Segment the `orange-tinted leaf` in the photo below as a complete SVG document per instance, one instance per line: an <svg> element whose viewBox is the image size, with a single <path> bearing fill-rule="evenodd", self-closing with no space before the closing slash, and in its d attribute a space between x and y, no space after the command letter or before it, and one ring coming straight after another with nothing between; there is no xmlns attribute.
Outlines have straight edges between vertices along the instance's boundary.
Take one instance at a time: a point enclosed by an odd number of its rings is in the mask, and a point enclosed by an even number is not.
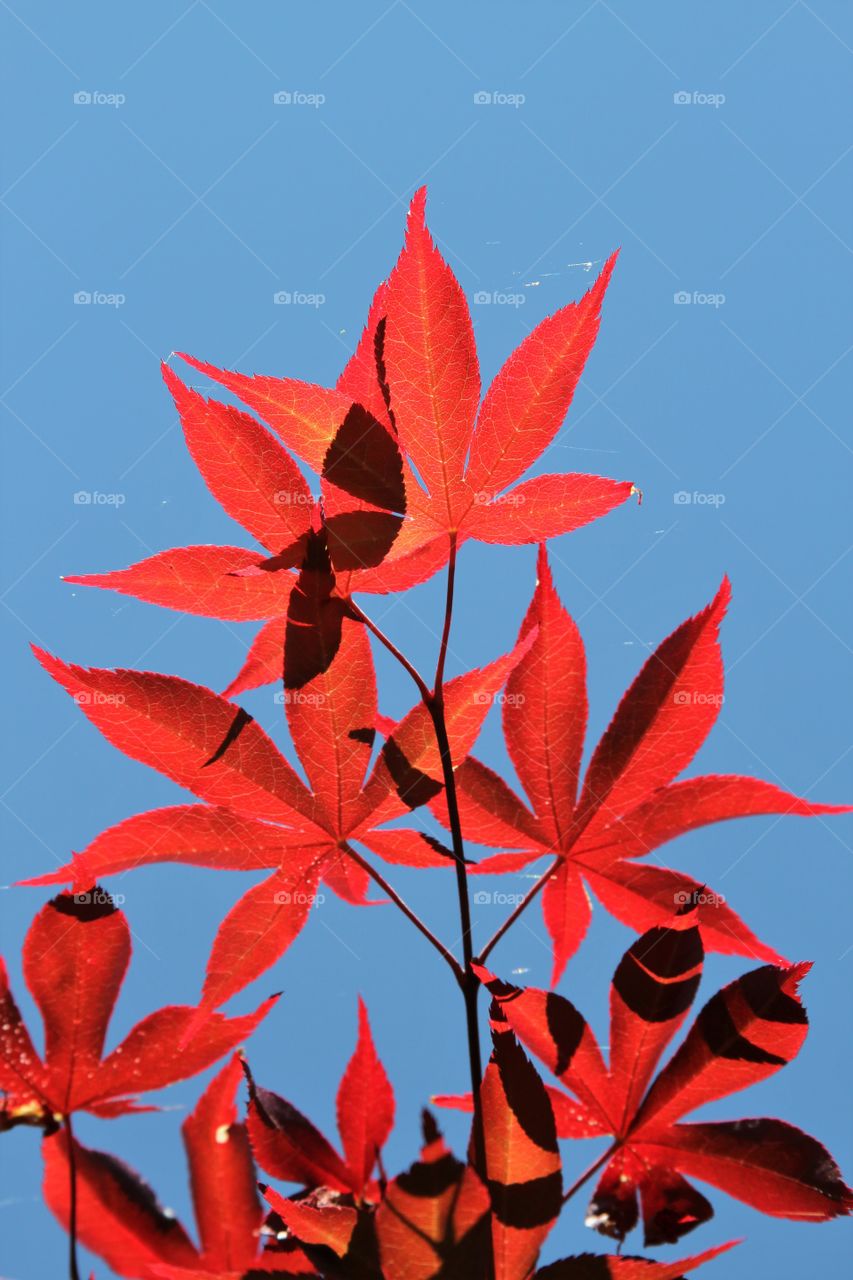
<svg viewBox="0 0 853 1280"><path fill-rule="evenodd" d="M488 1256L489 1206L488 1192L473 1170L456 1159L449 1150L429 1113L424 1112L424 1143L419 1161L389 1184L376 1212L376 1230L385 1280L480 1280L485 1275Z"/></svg>
<svg viewBox="0 0 853 1280"><path fill-rule="evenodd" d="M359 1215L354 1208L344 1205L332 1205L319 1207L286 1199L270 1187L264 1192L267 1201L301 1243L307 1245L325 1246L341 1259L347 1254Z"/></svg>
<svg viewBox="0 0 853 1280"><path fill-rule="evenodd" d="M587 1022L575 1007L561 995L532 988L523 989L495 978L482 966L474 966L477 975L485 984L515 1034L588 1108L595 1119L609 1126L608 1104L609 1084L607 1069L595 1038Z"/></svg>
<svg viewBox="0 0 853 1280"><path fill-rule="evenodd" d="M496 1280L515 1280L528 1275L537 1260L539 1249L561 1210L562 1174L553 1113L546 1088L510 1030L499 1005L492 1004L493 1052L484 1076L480 1094L485 1137L488 1184L492 1208L492 1239Z"/></svg>

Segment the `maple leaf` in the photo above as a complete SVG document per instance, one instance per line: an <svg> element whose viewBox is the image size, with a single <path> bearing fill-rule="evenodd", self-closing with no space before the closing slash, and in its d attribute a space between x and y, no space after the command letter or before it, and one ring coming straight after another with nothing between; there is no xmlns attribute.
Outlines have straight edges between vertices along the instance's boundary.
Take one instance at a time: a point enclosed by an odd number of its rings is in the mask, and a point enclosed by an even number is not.
<svg viewBox="0 0 853 1280"><path fill-rule="evenodd" d="M759 814L821 815L848 811L848 807L809 803L767 782L740 776L709 776L673 781L700 748L718 716L723 697L723 668L717 633L730 596L727 580L710 606L680 625L651 655L625 695L592 757L582 788L579 779L587 716L586 661L582 637L555 591L544 545L539 552L537 588L519 634L522 639L537 627L536 638L509 677L501 710L507 750L531 805L530 809L498 775L472 756L455 771L463 829L469 841L515 851L488 857L471 869L476 875L517 870L546 855L560 859L543 890L543 913L554 947L553 986L583 939L592 912L584 881L617 919L640 931L669 917L678 904L695 900L706 949L778 962L782 957L758 940L724 899L686 875L658 866L650 867L633 861L679 835L715 821ZM443 796L432 801L433 812L447 825L448 819Z"/></svg>
<svg viewBox="0 0 853 1280"><path fill-rule="evenodd" d="M288 1198L267 1187L266 1198L291 1235L325 1275L384 1280L485 1280L488 1255L489 1199L485 1187L471 1168L455 1158L446 1145L430 1113L423 1112L423 1144L418 1162L386 1184L376 1186L377 1205L354 1205L352 1197L325 1189Z"/></svg>
<svg viewBox="0 0 853 1280"><path fill-rule="evenodd" d="M520 1280L531 1273L543 1242L560 1214L562 1199L562 1169L553 1110L544 1084L517 1041L499 1007L493 1003L491 1024L493 1049L480 1089L491 1212L491 1225L495 1280Z"/></svg>
<svg viewBox="0 0 853 1280"><path fill-rule="evenodd" d="M670 1244L712 1216L711 1204L683 1176L692 1175L772 1216L820 1222L852 1211L853 1198L831 1156L818 1141L777 1119L684 1123L681 1117L698 1107L768 1078L796 1056L807 1035L807 1020L797 988L809 965L761 966L727 985L704 1006L679 1048L653 1081L661 1055L686 1017L701 979L703 948L695 908L685 908L665 925L648 930L628 950L614 974L610 1000L610 1059L608 1067L585 1019L569 1001L555 993L508 984L477 968L510 1028L573 1095L565 1128L555 1107L559 1136L614 1135L614 1145L590 1204L587 1225L620 1240L637 1224L641 1200L646 1245Z"/></svg>
<svg viewBox="0 0 853 1280"><path fill-rule="evenodd" d="M359 999L357 1044L339 1085L337 1097L337 1120L343 1148L342 1157L314 1125L284 1098L257 1085L248 1070L250 1096L247 1123L255 1158L260 1166L275 1177L313 1189L324 1188L352 1195L357 1202L376 1197L377 1188L371 1176L393 1126L395 1105L393 1091L374 1044L365 1005Z"/></svg>
<svg viewBox="0 0 853 1280"><path fill-rule="evenodd" d="M489 1276L511 1280L675 1280L731 1248L734 1241L668 1264L637 1258L585 1254L551 1263L534 1273L529 1268L538 1248L530 1233L544 1236L548 1226L511 1228L491 1216L490 1194L471 1166L460 1162L447 1147L431 1113L423 1112L423 1144L419 1161L384 1186L374 1212L353 1205L350 1198L326 1190L288 1198L268 1187L263 1194L287 1230L288 1237L297 1240L323 1276L370 1280L485 1280ZM510 1124L497 1139L519 1171L529 1173L538 1164L554 1165L552 1134L547 1135L547 1151L530 1141L520 1127L514 1128L500 1069L496 1066L491 1099ZM495 1184L493 1190L505 1211L512 1203L514 1216L528 1223L542 1207L539 1181L531 1176L524 1183ZM524 1093L514 1095L514 1068L508 1067L509 1087L521 1122L528 1121L538 1104ZM502 1249L493 1265L488 1233L492 1232ZM548 1105L539 1081L539 1110ZM517 1045L508 1055L524 1057ZM532 1130L541 1139L541 1124ZM504 1042L513 1040L504 1030Z"/></svg>
<svg viewBox="0 0 853 1280"><path fill-rule="evenodd" d="M167 364L162 373L173 396L190 451L213 496L271 555L234 547L197 546L166 550L118 572L66 577L69 582L108 588L171 608L231 620L272 619L285 628L275 665L280 676L284 651L285 686L297 687L325 668L317 654L325 652L326 667L335 654L348 593L363 588L357 571L381 565L401 531L406 504L402 457L394 435L358 403L347 406L329 439L321 462L323 501L318 504L293 458L255 418L233 407L205 398L184 385ZM240 687L253 687L244 668ZM256 669L253 654L249 657L250 670Z"/></svg>
<svg viewBox="0 0 853 1280"><path fill-rule="evenodd" d="M232 1019L186 1006L165 1006L137 1023L118 1046L104 1057L105 1035L131 956L130 932L124 915L100 887L90 885L85 892L64 892L47 903L34 919L24 943L23 962L25 980L41 1014L46 1032L43 1058L36 1052L8 985L5 968L0 960L0 1091L4 1097L3 1124L34 1123L53 1128L69 1115L82 1110L107 1118L138 1110L135 1096L192 1076L214 1063L249 1034L267 1014L277 998L267 1000L252 1014ZM191 1026L196 1033L181 1047Z"/></svg>
<svg viewBox="0 0 853 1280"><path fill-rule="evenodd" d="M736 1242L728 1242L697 1255L666 1263L635 1257L584 1254L559 1260L546 1266L535 1273L533 1280L680 1280L685 1272L693 1270L733 1247Z"/></svg>
<svg viewBox="0 0 853 1280"><path fill-rule="evenodd" d="M268 869L273 873L241 898L220 927L208 963L201 1007L215 1008L272 965L299 934L310 913L321 879L348 902L364 904L370 878L350 842L360 842L390 862L447 868L452 863L418 833L375 831L376 827L416 808L442 789L442 764L429 711L420 702L390 731L368 777L377 717L375 677L369 640L362 625L345 618L338 653L330 666L298 690L285 692L286 713L293 741L309 782L307 787L252 717L212 691L175 677L121 670L84 669L35 650L41 662L109 741L133 758L156 768L209 803L205 806L177 806L141 815L102 833L87 850L56 871L24 882L39 885L100 878L147 863L170 861L237 870ZM527 636L510 654L447 682L444 697L453 759L462 760L469 753L496 694L533 639Z"/></svg>
<svg viewBox="0 0 853 1280"><path fill-rule="evenodd" d="M313 1273L302 1252L291 1248L284 1253L264 1228L267 1213L257 1193L255 1168L245 1124L237 1121L235 1094L243 1076L240 1058L236 1055L209 1084L182 1128L199 1242L197 1247L177 1218L161 1206L153 1192L134 1170L110 1154L92 1150L74 1140L78 1238L120 1275L148 1280L152 1277L239 1277L255 1273L300 1274L291 1268L304 1262L302 1274ZM66 1230L69 1225L69 1137L64 1131L43 1140L44 1194L47 1204Z"/></svg>
<svg viewBox="0 0 853 1280"><path fill-rule="evenodd" d="M375 1225L384 1276L389 1280L430 1280L434 1277L450 1280L481 1280L488 1259L489 1199L487 1190L473 1169L456 1158L446 1144L431 1114L425 1110L423 1114L423 1144L419 1160L387 1185L376 1212Z"/></svg>
<svg viewBox="0 0 853 1280"><path fill-rule="evenodd" d="M613 255L588 293L539 324L507 360L480 401L479 366L468 305L460 285L425 227L425 188L413 197L403 250L390 278L377 289L361 340L333 390L287 378L240 375L183 354L189 364L236 395L280 436L288 448L318 474L329 524L345 531L348 552L338 558L337 595L403 590L431 576L447 562L451 534L458 545L470 538L505 544L531 543L569 532L610 511L635 492L631 484L591 475L542 475L517 483L554 439L563 422L599 327L601 307L616 259ZM217 616L274 619L278 596L293 590L292 557L309 526L310 501L305 482L286 453L250 415L191 392L165 367L192 454L216 499L265 546L284 545L264 567L282 570L275 588L254 580L253 567L242 562L233 572L248 572L253 584L242 589L223 581L219 605L214 572L234 549L192 548L163 553L120 572L72 577L69 581L116 589L166 606ZM267 677L268 663L253 651L228 691L250 688ZM382 461L399 444L403 452L399 481L406 503L380 482L398 471ZM353 440L371 463L347 475ZM266 654L268 634L255 641Z"/></svg>

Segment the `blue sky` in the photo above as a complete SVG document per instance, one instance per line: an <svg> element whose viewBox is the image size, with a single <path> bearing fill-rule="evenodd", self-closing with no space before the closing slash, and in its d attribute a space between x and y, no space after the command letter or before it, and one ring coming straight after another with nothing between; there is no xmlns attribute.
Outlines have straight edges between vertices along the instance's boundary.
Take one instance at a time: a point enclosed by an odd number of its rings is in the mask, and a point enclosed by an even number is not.
<svg viewBox="0 0 853 1280"><path fill-rule="evenodd" d="M582 293L595 266L622 244L601 333L567 423L542 465L634 479L646 499L552 545L556 582L583 630L590 657L591 734L600 731L649 648L710 598L727 571L735 594L722 637L729 675L722 715L694 770L755 773L817 800L849 799L851 458L846 410L851 394L851 14L836 0L634 6L623 0L541 0L536 5L409 0L317 5L190 3L53 8L18 1L1 7L7 51L4 223L4 660L7 673L6 881L48 870L118 819L181 798L175 785L114 753L30 658L32 639L75 661L173 672L221 688L237 669L255 628L183 617L107 594L62 585L60 574L118 568L171 545L245 540L207 493L186 452L156 364L174 348L244 370L332 382L357 339L373 289L396 258L410 191L428 181L430 223L472 300L485 379L541 317ZM461 1008L440 964L389 906L360 911L327 900L284 962L232 1003L239 1011L279 986L286 996L250 1046L255 1073L332 1132L335 1086L354 1040L356 994L364 994L399 1103L389 1162L395 1168L414 1154L418 1109L430 1094L465 1087ZM712 883L773 946L816 964L804 990L813 1030L798 1062L762 1087L708 1109L708 1116L780 1115L817 1135L850 1167L847 1015L851 968L849 820L756 819L695 834L664 851L663 860ZM161 1003L195 999L215 927L249 878L161 866L121 879L136 949L112 1035ZM452 670L490 659L511 643L534 583L534 549L464 548ZM844 1259L844 1227L776 1223L713 1192L718 1217L687 1241L698 1248L745 1235L747 1242L716 1269L736 1280L760 1273L796 1280L820 1253L826 1272ZM0 1190L3 1277L32 1280L64 1266L64 1237L40 1204L37 1136L19 1130L3 1138ZM188 1201L176 1110L148 1118L78 1122L82 1139L127 1158L184 1217ZM608 979L631 935L597 910L589 939L561 986L604 1033ZM375 610L416 661L433 655L440 582ZM495 960L547 983L548 954L540 917L532 911ZM456 937L450 881L400 872L396 881L450 942ZM2 893L3 946L20 993L19 946L42 891ZM546 1257L599 1244L582 1226L582 1198L550 1240ZM384 708L395 713L411 699L402 677L379 659ZM285 744L272 689L244 702ZM746 965L714 959L707 966L704 996ZM190 1108L203 1083L194 1079L168 1092L168 1107ZM480 754L505 767L497 726L489 721ZM567 1152L567 1175L574 1178L591 1154L578 1146ZM491 905L476 916L481 937L500 923ZM463 1127L451 1116L447 1132L461 1145Z"/></svg>

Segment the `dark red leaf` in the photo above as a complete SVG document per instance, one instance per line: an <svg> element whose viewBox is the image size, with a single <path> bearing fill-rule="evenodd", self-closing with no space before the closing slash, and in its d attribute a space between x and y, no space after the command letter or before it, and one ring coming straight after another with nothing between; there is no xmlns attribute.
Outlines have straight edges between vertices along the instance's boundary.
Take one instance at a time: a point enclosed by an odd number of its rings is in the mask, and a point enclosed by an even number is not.
<svg viewBox="0 0 853 1280"><path fill-rule="evenodd" d="M200 1256L180 1222L160 1205L150 1187L128 1165L108 1154L74 1143L77 1195L77 1231L79 1240L99 1256L120 1276L146 1277L149 1264L160 1262L190 1268L200 1264ZM69 1195L68 1138L65 1130L43 1140L44 1199L65 1229L69 1224Z"/></svg>

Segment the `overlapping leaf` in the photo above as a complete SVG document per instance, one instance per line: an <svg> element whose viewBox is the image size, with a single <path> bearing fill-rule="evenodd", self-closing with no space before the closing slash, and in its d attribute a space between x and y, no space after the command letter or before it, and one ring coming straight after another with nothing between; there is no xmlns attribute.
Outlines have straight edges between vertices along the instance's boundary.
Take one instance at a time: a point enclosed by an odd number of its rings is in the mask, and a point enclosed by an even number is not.
<svg viewBox="0 0 853 1280"><path fill-rule="evenodd" d="M4 1101L4 1124L33 1123L51 1128L68 1115L81 1110L108 1117L139 1109L134 1096L192 1076L211 1065L252 1032L275 1002L267 999L253 1014L231 1019L187 1006L165 1006L137 1023L117 1047L104 1057L105 1035L131 955L130 933L124 915L103 890L90 884L85 891L57 895L38 913L27 935L23 955L25 980L44 1021L45 1045L43 1058L36 1051L7 983L5 968L0 964L0 1087Z"/></svg>
<svg viewBox="0 0 853 1280"><path fill-rule="evenodd" d="M674 837L712 822L756 814L819 815L846 811L846 807L809 803L767 782L739 776L711 776L673 781L698 751L716 719L723 699L723 668L717 633L730 596L726 581L711 604L677 628L651 655L625 696L593 755L579 795L579 772L587 719L585 655L580 633L555 592L544 547L540 549L537 587L520 635L538 627L535 641L509 677L502 711L506 745L532 808L528 808L500 777L472 757L457 770L464 833L470 841L512 850L483 860L475 869L478 874L517 870L542 857L561 858L543 891L543 908L554 951L553 983L582 941L591 914L585 883L619 920L641 931L669 917L680 902L696 901L706 949L778 961L782 958L757 938L723 898L687 876L665 868L633 862ZM448 821L441 796L433 803L438 816Z"/></svg>
<svg viewBox="0 0 853 1280"><path fill-rule="evenodd" d="M192 1275L226 1278L254 1273L301 1274L293 1266L303 1262L302 1275L312 1270L299 1249L281 1250L272 1244L272 1235L261 1233L267 1212L257 1193L255 1169L245 1125L237 1120L235 1097L242 1075L240 1059L235 1057L211 1082L183 1126L183 1137L189 1168L198 1239L197 1246L173 1214L163 1209L150 1187L131 1168L113 1156L86 1148L74 1140L78 1238L120 1275L148 1280L153 1276L180 1278ZM64 1131L44 1139L44 1195L47 1203L66 1229L69 1224L69 1137Z"/></svg>
<svg viewBox="0 0 853 1280"><path fill-rule="evenodd" d="M513 1034L498 1004L492 1007L493 1052L485 1073L480 1092L485 1142L495 1280L518 1280L529 1275L537 1260L541 1246L559 1215L562 1199L562 1170L553 1111L545 1086Z"/></svg>
<svg viewBox="0 0 853 1280"><path fill-rule="evenodd" d="M615 263L613 256L587 295L542 322L510 357L489 388L478 413L479 369L469 310L460 285L436 247L425 225L425 188L416 193L409 212L405 245L393 273L376 294L362 342L334 392L290 380L233 373L185 356L193 366L233 392L281 435L288 447L316 469L334 422L350 396L358 396L379 417L386 406L385 422L397 432L408 462L423 486L406 483L423 548L443 532L510 543L531 542L576 528L628 498L632 485L585 476L548 476L531 483L547 482L535 510L524 511L529 496L521 490L503 494L540 456L561 427L598 330L602 301ZM540 527L549 516L558 527Z"/></svg>
<svg viewBox="0 0 853 1280"><path fill-rule="evenodd" d="M647 1259L624 1256L606 1256L586 1254L568 1258L549 1264L535 1273L534 1280L682 1280L684 1273L695 1269L731 1248L735 1242L731 1242L674 1262L663 1263Z"/></svg>
<svg viewBox="0 0 853 1280"><path fill-rule="evenodd" d="M430 1113L425 1112L423 1120L424 1140L420 1158L412 1167L388 1183L377 1210L375 1222L383 1273L387 1280L478 1280L486 1274L490 1254L488 1234L490 1201L487 1190L472 1168L459 1161L448 1148Z"/></svg>
<svg viewBox="0 0 853 1280"><path fill-rule="evenodd" d="M562 424L598 331L602 303L615 261L612 257L589 292L538 325L499 371L480 405L479 367L469 309L462 288L435 245L425 225L425 189L412 199L404 247L394 270L376 293L361 342L332 390L287 378L241 375L185 355L192 366L236 395L281 437L286 445L321 477L325 518L344 535L348 551L337 559L337 593L401 591L434 574L447 560L450 537L512 544L535 542L576 529L627 500L633 485L596 476L553 474L517 483L551 443ZM245 414L190 392L166 369L190 448L212 491L225 508L275 554L264 566L281 580L274 588L255 580L244 590L222 583L222 600L232 616L274 618L275 595L293 588L294 550L309 530L310 512L304 481L265 430ZM197 571L186 553L168 552L120 573L75 577L73 581L117 589L175 607L218 615L210 553ZM376 481L397 471L382 460L399 443L405 456L400 477L406 504ZM265 665L252 654L234 683L243 688L265 676ZM341 462L353 454L373 459L358 469L357 485L347 484Z"/></svg>
<svg viewBox="0 0 853 1280"><path fill-rule="evenodd" d="M270 554L232 547L190 547L161 552L125 570L104 574L71 576L69 582L111 588L164 606L231 620L270 619L287 631L273 663L277 677L282 674L282 651L286 686L299 687L328 666L335 653L350 590L372 588L358 576L381 565L401 533L407 503L402 458L394 434L359 404L341 405L341 417L329 435L320 464L324 502L316 502L305 479L286 449L253 417L232 407L204 398L184 385L166 364L162 370L178 410L188 446L213 496ZM252 653L237 680L241 688L253 687L251 680L266 673ZM389 586L410 584L390 577Z"/></svg>
<svg viewBox="0 0 853 1280"><path fill-rule="evenodd" d="M670 1244L712 1216L712 1205L684 1177L696 1176L768 1214L800 1220L826 1220L852 1211L853 1199L829 1153L819 1142L782 1121L766 1119L711 1123L682 1123L682 1117L697 1107L763 1080L794 1059L806 1037L807 1021L797 988L809 965L763 966L727 985L703 1007L679 1049L653 1080L661 1056L687 1015L699 983L704 956L695 907L687 909L641 936L625 954L613 978L610 1013L610 1060L607 1068L586 1021L570 1002L557 993L515 987L479 970L509 1027L573 1095L569 1124L560 1136L580 1137L586 1117L590 1136L611 1133L615 1142L589 1207L587 1225L620 1240L634 1228L642 1211L646 1245Z"/></svg>
<svg viewBox="0 0 853 1280"><path fill-rule="evenodd" d="M274 1177L299 1184L309 1189L325 1188L351 1195L359 1202L377 1195L372 1173L394 1123L394 1095L386 1073L375 1049L365 1006L360 1000L357 1045L340 1082L337 1099L337 1117L344 1155L339 1155L330 1142L293 1105L277 1094L258 1086L250 1076L250 1100L247 1123L254 1154L259 1165Z"/></svg>
<svg viewBox="0 0 853 1280"><path fill-rule="evenodd" d="M289 726L309 782L307 788L254 719L214 692L175 677L128 671L86 670L37 651L43 664L107 738L133 758L150 765L209 803L205 806L176 806L138 816L103 833L70 864L27 883L38 884L87 881L153 862L174 861L235 870L268 869L273 874L247 892L223 922L209 958L202 1006L215 1008L274 963L300 932L315 902L321 879L349 902L364 903L369 879L349 842L358 841L390 861L448 868L450 860L416 833L374 830L431 799L442 787L443 771L432 722L424 703L418 703L388 735L368 777L377 717L375 677L368 638L361 624L344 619L338 653L327 669L284 697ZM512 653L446 682L446 716L453 758L462 761L471 749L495 695L534 637L528 635Z"/></svg>

